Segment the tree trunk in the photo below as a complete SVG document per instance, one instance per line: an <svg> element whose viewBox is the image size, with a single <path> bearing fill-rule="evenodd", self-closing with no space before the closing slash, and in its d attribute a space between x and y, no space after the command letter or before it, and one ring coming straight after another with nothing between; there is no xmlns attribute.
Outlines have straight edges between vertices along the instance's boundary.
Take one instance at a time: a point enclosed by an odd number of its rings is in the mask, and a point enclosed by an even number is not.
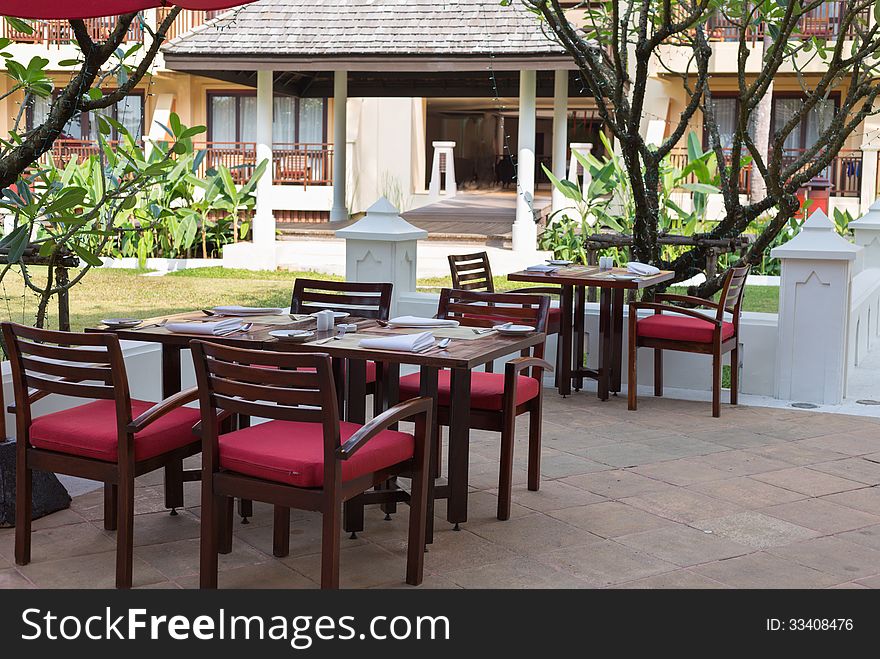
<svg viewBox="0 0 880 659"><path fill-rule="evenodd" d="M761 99L754 112L755 120L755 126L754 143L764 163L768 162L770 139L772 128L772 111L774 83L771 81L766 93ZM750 179L750 202L755 203L764 199L767 195L767 187L763 177L756 167L752 164ZM770 35L764 35L764 52L766 52L771 42Z"/></svg>

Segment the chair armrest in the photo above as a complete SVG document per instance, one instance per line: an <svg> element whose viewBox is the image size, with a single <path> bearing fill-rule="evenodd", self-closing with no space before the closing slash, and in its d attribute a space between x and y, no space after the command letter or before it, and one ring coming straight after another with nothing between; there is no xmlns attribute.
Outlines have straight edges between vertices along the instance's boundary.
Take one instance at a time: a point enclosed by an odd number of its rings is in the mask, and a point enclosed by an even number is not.
<svg viewBox="0 0 880 659"><path fill-rule="evenodd" d="M337 457L342 460L348 460L364 445L372 438L396 423L423 414L430 414L433 409L433 399L426 397L420 397L397 404L374 418L356 432L344 443L339 446L336 451Z"/></svg>
<svg viewBox="0 0 880 659"><path fill-rule="evenodd" d="M657 303L641 302L632 302L629 307L629 313L632 315L637 313L639 309L651 309L657 311L667 311L699 319L711 323L717 328L721 328L722 322L716 318L708 316L692 309L670 305L665 305Z"/></svg>
<svg viewBox="0 0 880 659"><path fill-rule="evenodd" d="M719 305L719 303L709 300L693 296L685 295L660 293L655 295L654 299L657 301L671 301L687 303L717 309Z"/></svg>
<svg viewBox="0 0 880 659"><path fill-rule="evenodd" d="M513 375L520 373L524 370L535 367L549 372L553 372L554 368L551 364L541 358L533 357L519 357L507 362L505 366L505 373Z"/></svg>
<svg viewBox="0 0 880 659"><path fill-rule="evenodd" d="M128 432L135 433L139 432L149 425L168 413L198 398L198 389L194 387L187 390L179 392L162 401L159 402L138 417L129 424L127 428Z"/></svg>

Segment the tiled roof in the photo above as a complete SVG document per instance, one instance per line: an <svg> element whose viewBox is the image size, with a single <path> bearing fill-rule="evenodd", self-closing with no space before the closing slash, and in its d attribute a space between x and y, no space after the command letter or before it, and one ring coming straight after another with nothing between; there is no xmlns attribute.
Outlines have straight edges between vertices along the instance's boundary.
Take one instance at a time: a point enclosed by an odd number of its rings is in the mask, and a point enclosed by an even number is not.
<svg viewBox="0 0 880 659"><path fill-rule="evenodd" d="M558 55L563 51L543 33L539 19L515 1L511 6L501 6L499 0L336 0L324 2L312 0L259 0L254 3L222 15L171 41L163 49L170 55L210 55L324 57L345 56L433 56L458 57L494 55L505 56Z"/></svg>

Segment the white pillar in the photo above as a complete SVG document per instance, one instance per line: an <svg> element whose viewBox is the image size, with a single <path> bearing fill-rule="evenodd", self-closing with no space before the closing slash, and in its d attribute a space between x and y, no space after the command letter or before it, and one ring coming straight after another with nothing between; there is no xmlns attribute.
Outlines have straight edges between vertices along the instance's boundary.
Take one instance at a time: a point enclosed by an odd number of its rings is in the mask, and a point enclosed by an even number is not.
<svg viewBox="0 0 880 659"><path fill-rule="evenodd" d="M571 153L567 178L578 185L585 196L592 181L591 174L587 168L582 168L581 176L578 175L579 167L582 167L576 156L578 154L585 156L590 154L593 147L593 143L572 143L570 146Z"/></svg>
<svg viewBox="0 0 880 659"><path fill-rule="evenodd" d="M553 146L552 157L552 173L560 180L564 180L566 174L568 139L567 129L568 125L568 70L556 70L554 82ZM554 186L552 192L552 211L556 212L570 205L564 195Z"/></svg>
<svg viewBox="0 0 880 659"><path fill-rule="evenodd" d="M454 148L457 144L452 141L432 141L433 150L432 171L429 186L429 200L434 201L439 200L442 189L447 199L455 197L457 193L457 188L454 161ZM441 175L445 170L445 177L444 186L441 186Z"/></svg>
<svg viewBox="0 0 880 659"><path fill-rule="evenodd" d="M336 231L335 236L346 240L346 280L358 282L389 282L393 284L391 316L397 315L398 301L401 295L416 292L417 254L417 241L428 237L428 232L411 225L399 215L399 211L383 196L368 209L362 218L347 228Z"/></svg>
<svg viewBox="0 0 880 659"><path fill-rule="evenodd" d="M505 138L505 117L500 114L496 115L495 138L495 157L496 163L499 158L506 155L505 146L506 139Z"/></svg>
<svg viewBox="0 0 880 659"><path fill-rule="evenodd" d="M853 231L856 244L864 248L863 261L864 268L880 268L880 199L876 199L870 206L865 214L857 220L851 222L849 226Z"/></svg>
<svg viewBox="0 0 880 659"><path fill-rule="evenodd" d="M776 397L784 400L837 405L845 397L852 289L853 263L862 248L849 242L837 234L833 224L821 210L816 210L803 225L800 233L790 241L772 250L770 256L781 259L781 271L776 370Z"/></svg>
<svg viewBox="0 0 880 659"><path fill-rule="evenodd" d="M860 198L860 211L865 214L878 198L877 182L878 176L878 154L880 154L880 147L876 146L868 146L862 145L862 172Z"/></svg>
<svg viewBox="0 0 880 659"><path fill-rule="evenodd" d="M517 187L516 218L512 230L512 239L514 252L536 252L537 230L533 209L536 129L536 70L521 70L520 75L519 105L518 157L517 162Z"/></svg>
<svg viewBox="0 0 880 659"><path fill-rule="evenodd" d="M273 172L272 126L273 122L273 70L259 70L257 74L256 158L257 163L267 159L269 163L265 172L256 185L256 205L253 226L253 242L258 245L271 246L275 243L275 221L272 210L271 199L272 194Z"/></svg>
<svg viewBox="0 0 880 659"><path fill-rule="evenodd" d="M330 214L330 221L343 221L349 219L349 214L346 203L347 105L348 96L347 71L337 69L334 73L334 132L333 155L333 204Z"/></svg>

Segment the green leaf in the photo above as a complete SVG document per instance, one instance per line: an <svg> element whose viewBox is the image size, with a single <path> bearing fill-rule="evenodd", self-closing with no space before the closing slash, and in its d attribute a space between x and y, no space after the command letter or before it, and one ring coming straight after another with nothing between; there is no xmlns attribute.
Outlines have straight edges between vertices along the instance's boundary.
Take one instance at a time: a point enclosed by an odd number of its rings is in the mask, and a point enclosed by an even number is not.
<svg viewBox="0 0 880 659"><path fill-rule="evenodd" d="M172 134L176 137L180 136L181 132L181 124L179 116L175 113L171 113L169 122L172 132Z"/></svg>
<svg viewBox="0 0 880 659"><path fill-rule="evenodd" d="M716 186L702 183L684 183L681 187L686 190L697 193L710 194L714 194L719 192L719 190Z"/></svg>
<svg viewBox="0 0 880 659"><path fill-rule="evenodd" d="M80 65L82 62L77 59L66 59L58 62L59 66L65 67L76 66Z"/></svg>
<svg viewBox="0 0 880 659"><path fill-rule="evenodd" d="M4 16L4 19L10 29L29 35L33 34L34 30L30 21L10 16Z"/></svg>
<svg viewBox="0 0 880 659"><path fill-rule="evenodd" d="M187 128L180 133L179 139L186 139L202 133L205 133L208 129L204 126L193 126L188 128Z"/></svg>
<svg viewBox="0 0 880 659"><path fill-rule="evenodd" d="M702 146L698 137L697 136L695 131L690 131L687 140L687 147L689 162L695 161L701 158L703 154Z"/></svg>
<svg viewBox="0 0 880 659"><path fill-rule="evenodd" d="M543 170L553 185L558 190L567 198L579 203L583 202L582 194L577 185L568 180L561 180L552 173L546 166L542 164Z"/></svg>
<svg viewBox="0 0 880 659"><path fill-rule="evenodd" d="M66 211L82 204L87 192L84 188L75 187L66 189L45 207L44 212L46 214L60 213Z"/></svg>
<svg viewBox="0 0 880 659"><path fill-rule="evenodd" d="M95 101L100 99L103 97L103 93L101 89L96 87L97 88L92 88L88 91L87 96L88 94L89 99Z"/></svg>

